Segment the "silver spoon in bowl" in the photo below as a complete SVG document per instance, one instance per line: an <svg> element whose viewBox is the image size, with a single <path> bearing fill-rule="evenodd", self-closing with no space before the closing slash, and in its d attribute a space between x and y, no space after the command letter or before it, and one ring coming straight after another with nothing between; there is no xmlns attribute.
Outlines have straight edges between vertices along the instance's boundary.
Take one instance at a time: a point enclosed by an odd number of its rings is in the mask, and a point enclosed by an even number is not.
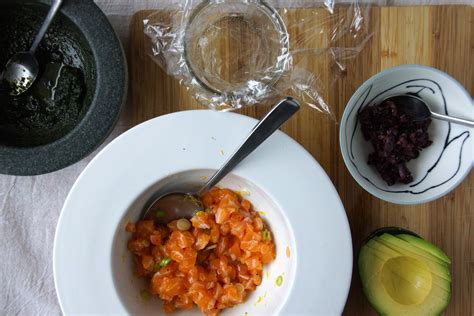
<svg viewBox="0 0 474 316"><path fill-rule="evenodd" d="M417 96L412 94L404 94L402 95L397 95L388 97L383 101L391 101L395 103L402 110L416 121L420 121L425 120L431 117L432 118L458 124L461 124L470 127L474 127L474 121L472 121L455 117L444 115L438 113L432 112L424 100Z"/></svg>
<svg viewBox="0 0 474 316"><path fill-rule="evenodd" d="M7 63L4 71L0 77L0 81L6 82L8 86L10 95L16 96L21 94L28 90L37 78L39 71L39 64L34 54L59 9L60 6L63 0L53 0L52 5L47 16L34 40L34 41L29 51L21 52L17 53L10 58Z"/></svg>
<svg viewBox="0 0 474 316"><path fill-rule="evenodd" d="M147 205L142 216L143 219L154 219L156 223L166 224L174 220L181 219L190 219L197 212L204 209L199 200L199 196L209 190L214 186L271 135L295 113L299 110L299 104L294 99L287 97L274 106L266 115L252 130L246 139L221 168L205 183L203 187L196 192L171 192L160 196ZM184 221L184 225L189 225L189 221ZM178 228L181 223L178 222Z"/></svg>

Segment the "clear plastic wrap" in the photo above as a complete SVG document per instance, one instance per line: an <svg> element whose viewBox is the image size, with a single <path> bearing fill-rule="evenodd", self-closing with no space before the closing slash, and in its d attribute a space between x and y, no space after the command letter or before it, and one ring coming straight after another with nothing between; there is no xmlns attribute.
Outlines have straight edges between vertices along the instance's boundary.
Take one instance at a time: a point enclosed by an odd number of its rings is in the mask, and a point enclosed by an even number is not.
<svg viewBox="0 0 474 316"><path fill-rule="evenodd" d="M324 113L332 115L331 109L324 97L329 81L334 81L334 75L346 71L346 60L353 58L359 53L371 36L368 30L370 4L360 4L357 0L340 4L335 0L327 0L320 4L302 9L295 9L288 6L282 7L277 1L249 0L186 0L173 9L155 12L144 20L144 31L151 40L152 46L150 53L166 72L178 79L181 84L187 87L200 103L216 110L230 110L252 105L269 103L284 95L290 95Z"/></svg>

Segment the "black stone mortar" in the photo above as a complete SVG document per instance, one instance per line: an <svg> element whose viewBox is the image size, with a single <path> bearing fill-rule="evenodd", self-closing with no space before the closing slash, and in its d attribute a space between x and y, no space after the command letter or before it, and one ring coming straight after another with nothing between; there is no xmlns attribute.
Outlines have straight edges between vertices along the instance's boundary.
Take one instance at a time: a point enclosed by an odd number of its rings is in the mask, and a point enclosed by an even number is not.
<svg viewBox="0 0 474 316"><path fill-rule="evenodd" d="M45 63L51 61L48 55L61 56L62 63L74 67L73 71L77 71L77 82L81 83L82 90L72 92L79 101L75 102L68 100L54 113L55 117L49 118L43 108L37 115L46 115L32 128L26 120L17 122L9 116L16 107L11 107L6 98L0 98L0 136L0 173L16 175L38 175L62 169L84 158L101 144L113 129L126 98L127 84L127 71L124 53L120 42L106 17L92 0L65 0L56 18L37 51L36 56L40 64L40 73L46 69ZM28 50L30 38L34 36L34 29L39 28L49 9L50 1L46 0L0 0L0 16L3 16L0 32L0 62L4 63L17 50ZM21 19L12 19L13 11L25 16L25 24L17 26L7 24ZM21 30L20 36L8 36L16 30ZM36 108L28 112L33 114L36 119ZM70 87L66 86L59 91L65 91ZM11 42L11 38L16 38L16 42ZM0 71L5 66L1 64Z"/></svg>

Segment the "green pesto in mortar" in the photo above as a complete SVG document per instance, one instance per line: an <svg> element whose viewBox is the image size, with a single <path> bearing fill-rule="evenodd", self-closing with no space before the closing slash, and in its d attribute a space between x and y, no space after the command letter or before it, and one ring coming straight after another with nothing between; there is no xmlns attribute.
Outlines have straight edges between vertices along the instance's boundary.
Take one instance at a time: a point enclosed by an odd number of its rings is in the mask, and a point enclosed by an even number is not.
<svg viewBox="0 0 474 316"><path fill-rule="evenodd" d="M95 83L95 72L93 64L93 55L81 31L67 18L60 13L55 19L39 46L35 54L40 66L40 73L31 88L20 96L10 96L7 91L0 91L0 145L15 146L36 146L52 142L62 137L73 129L85 114L92 99ZM47 13L47 7L39 4L24 5L18 6L2 6L0 12L0 73L5 65L9 58L18 52L28 50Z"/></svg>

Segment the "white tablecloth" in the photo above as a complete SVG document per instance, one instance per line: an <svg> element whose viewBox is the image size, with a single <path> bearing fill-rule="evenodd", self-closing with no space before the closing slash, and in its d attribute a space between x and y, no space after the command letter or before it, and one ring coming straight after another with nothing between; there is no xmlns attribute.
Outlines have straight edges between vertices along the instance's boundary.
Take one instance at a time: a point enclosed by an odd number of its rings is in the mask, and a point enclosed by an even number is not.
<svg viewBox="0 0 474 316"><path fill-rule="evenodd" d="M0 297L0 315L56 315L61 313L55 291L52 266L52 254L55 229L62 205L69 190L80 173L97 152L68 168L46 175L31 177L20 177L0 175L0 282L1 286ZM172 5L176 0L161 1L141 0L95 0L107 15L122 40L127 48L129 19L134 12L141 9L158 7L163 4ZM402 0L380 0L377 4L394 5L421 4L462 3L474 5L473 0L452 0L424 1ZM127 117L122 117L112 134L106 143L130 127ZM294 5L314 4L315 0L289 1Z"/></svg>

